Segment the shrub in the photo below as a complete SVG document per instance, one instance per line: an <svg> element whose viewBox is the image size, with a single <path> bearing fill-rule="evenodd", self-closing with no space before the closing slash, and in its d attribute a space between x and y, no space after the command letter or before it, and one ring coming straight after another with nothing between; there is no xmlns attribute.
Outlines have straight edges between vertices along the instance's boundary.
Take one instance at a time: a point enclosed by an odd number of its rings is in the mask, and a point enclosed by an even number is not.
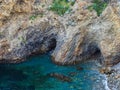
<svg viewBox="0 0 120 90"><path fill-rule="evenodd" d="M75 1L76 0L53 0L53 2L49 9L50 10L51 10L55 12L60 15L64 15L62 14L66 13L66 11L70 11L70 7L74 5Z"/></svg>
<svg viewBox="0 0 120 90"><path fill-rule="evenodd" d="M93 0L93 4L87 8L90 10L95 10L96 11L98 16L100 16L100 15L105 8L107 7L108 3L100 0Z"/></svg>

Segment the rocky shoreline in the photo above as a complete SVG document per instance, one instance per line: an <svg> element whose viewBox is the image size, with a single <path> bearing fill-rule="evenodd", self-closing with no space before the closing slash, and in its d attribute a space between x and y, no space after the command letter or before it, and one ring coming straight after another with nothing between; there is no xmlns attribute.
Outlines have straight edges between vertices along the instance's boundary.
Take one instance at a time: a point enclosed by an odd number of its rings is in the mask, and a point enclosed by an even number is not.
<svg viewBox="0 0 120 90"><path fill-rule="evenodd" d="M27 57L33 54L39 53L41 54L53 50L52 55L51 53L52 58L55 63L63 65L74 64L85 61L94 56L98 53L100 54L102 58L101 63L102 63L104 67L112 66L114 67L110 67L115 70L108 76L108 80L109 86L111 90L120 90L119 88L120 82L120 64L116 64L120 62L120 16L119 14L120 10L120 6L119 1L115 1L115 0L109 4L108 5L101 15L98 18L96 11L92 10L92 11L88 10L88 8L92 3L91 1L87 0L76 0L75 4L71 7L71 12L66 13L62 16L57 15L57 14L52 11L48 10L48 9L52 2L52 0L50 0L46 2L46 0L29 0L31 1L24 0L20 3L19 0L11 0L7 2L5 1L7 0L0 0L0 35L0 63L16 63L23 62L26 58Z"/></svg>

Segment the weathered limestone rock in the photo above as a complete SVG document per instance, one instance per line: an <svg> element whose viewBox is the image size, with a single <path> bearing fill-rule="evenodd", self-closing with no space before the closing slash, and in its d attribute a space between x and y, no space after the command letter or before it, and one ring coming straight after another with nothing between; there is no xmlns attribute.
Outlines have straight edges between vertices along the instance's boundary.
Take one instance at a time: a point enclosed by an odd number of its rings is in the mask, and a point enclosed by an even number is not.
<svg viewBox="0 0 120 90"><path fill-rule="evenodd" d="M10 17L11 13L26 13L31 12L32 8L32 7L34 0L1 0L0 3L0 26L3 25L3 21L6 20L7 17Z"/></svg>
<svg viewBox="0 0 120 90"><path fill-rule="evenodd" d="M94 13L92 12L91 16L89 11L88 13L87 10L79 11L79 10L76 4L77 9L75 15L79 17L78 22L76 19L75 21L77 21L77 25L74 25L72 29L70 25L66 30L66 34L62 37L68 38L65 40L65 39L63 40L61 39L63 43L58 45L63 45L56 47L56 48L53 54L54 58L55 61L59 63L67 64L75 62L84 60L88 58L92 55L96 53L99 50L104 59L103 63L104 61L105 66L109 66L117 64L119 61L120 63L120 52L119 48L120 42L120 19L119 10L120 12L119 4L111 5L113 6L109 5L108 6L101 16L98 18L97 19ZM86 5L85 2L81 2L77 4L83 7ZM80 13L78 12L82 12L82 15ZM79 25L79 28L75 28L78 27ZM74 18L72 17L71 17L72 19ZM81 16L83 15L83 17ZM74 22L74 20L72 21Z"/></svg>
<svg viewBox="0 0 120 90"><path fill-rule="evenodd" d="M113 73L109 75L108 80L108 85L111 90L119 90L120 88L120 63L118 63L118 64L113 66L112 69L113 70L115 71Z"/></svg>
<svg viewBox="0 0 120 90"><path fill-rule="evenodd" d="M15 6L16 1L15 0L11 0L5 1L7 0L4 0L0 1L0 19L1 19L5 17L9 16L13 9L14 4Z"/></svg>
<svg viewBox="0 0 120 90"><path fill-rule="evenodd" d="M1 59L2 59L1 63L3 61L11 63L20 62L28 56L35 53L44 53L54 48L56 44L56 40L55 40L57 32L60 30L59 27L60 26L55 26L53 20L49 20L46 18L40 18L31 24L31 21L25 18L20 21L19 20L24 16L17 17L17 20L13 21L14 17L13 18L13 19L8 22L12 22L12 24L7 26L7 25L1 29L2 33L6 33L6 36L2 38L1 39L1 40L6 39L8 42L9 47L8 49L6 46L5 50L2 46L0 48L4 50L5 52L6 49L9 51L2 54L1 55ZM60 23L58 22L56 21L56 23ZM7 29L6 31L6 27L8 27ZM25 27L20 27L23 26ZM3 44L2 42L1 45ZM17 22L18 21L20 22Z"/></svg>
<svg viewBox="0 0 120 90"><path fill-rule="evenodd" d="M76 64L77 62L81 62L87 60L91 57L96 55L96 53L100 53L102 58L102 62L103 62L105 66L111 66L117 64L120 60L120 6L119 2L116 1L118 0L112 0L112 1L107 7L101 15L102 16L98 17L95 11L90 11L86 8L91 4L91 0L77 0L70 13L67 13L61 17L62 16L59 16L53 12L48 10L49 5L52 3L52 0L34 0L20 0L8 0L8 2L5 1L7 0L0 0L0 63L16 63L24 61L27 57L33 54L40 53L38 54L45 53L52 50L53 51L51 55L53 59L54 62L60 64L64 65L67 64ZM119 65L117 67L119 68L116 73L111 74L111 72L107 71L110 75L108 79L109 85L109 87L113 89L113 87L118 88L115 90L119 90L120 86L119 77L119 72L120 70ZM56 76L60 76L57 74L53 75ZM60 77L58 78L61 78L61 74ZM114 84L117 83L118 85Z"/></svg>
<svg viewBox="0 0 120 90"><path fill-rule="evenodd" d="M103 13L100 19L103 21L101 21L102 23L100 24L105 23L104 26L106 23L106 26L101 27L104 28L104 29L102 30L97 31L100 33L99 31L101 31L101 36L102 35L106 35L104 36L103 36L100 42L99 43L100 49L103 56L105 60L105 64L108 65L113 65L119 62L120 62L120 49L119 51L120 45L120 15L118 14L120 9L118 5L117 7L117 5L112 7L110 6L109 5ZM107 30L103 30L105 29L106 29Z"/></svg>
<svg viewBox="0 0 120 90"><path fill-rule="evenodd" d="M35 0L17 0L16 5L12 8L14 8L13 11L15 12L24 13L22 12L26 13L31 12L32 8L32 6Z"/></svg>
<svg viewBox="0 0 120 90"><path fill-rule="evenodd" d="M53 50L52 57L53 57L53 61L60 64L72 64L77 62L84 61L92 56L97 52L101 53L101 55L104 59L103 61L105 65L113 65L119 62L120 52L119 46L120 44L120 26L119 3L112 4L107 7L100 17L98 17L95 11L90 11L86 8L90 5L91 5L90 1L87 1L77 0L70 13L63 16L59 16L51 11L47 10L52 1L47 2L43 0L39 1L40 0L33 1L35 0L10 0L9 2L5 2L5 0L3 0L2 2L1 0L0 11L0 18L2 25L0 28L0 61L2 62L6 62L11 63L20 62L26 58L28 56L35 53L44 53L48 51ZM42 6L44 2L45 7L42 7Z"/></svg>
<svg viewBox="0 0 120 90"><path fill-rule="evenodd" d="M77 2L74 6L73 9L73 13L72 13L69 15L64 16L64 18L59 18L59 19L63 24L65 28L64 27L64 31L61 32L57 41L57 45L52 55L55 58L53 58L55 62L63 64L72 64L77 62L80 61L84 60L91 56L96 50L96 46L95 48L90 45L94 44L89 39L88 37L87 39L88 31L88 27L91 22L93 22L93 21L97 16L95 12L91 12L87 9L84 8L90 4L84 1L79 1L81 2ZM91 49L93 48L93 50Z"/></svg>

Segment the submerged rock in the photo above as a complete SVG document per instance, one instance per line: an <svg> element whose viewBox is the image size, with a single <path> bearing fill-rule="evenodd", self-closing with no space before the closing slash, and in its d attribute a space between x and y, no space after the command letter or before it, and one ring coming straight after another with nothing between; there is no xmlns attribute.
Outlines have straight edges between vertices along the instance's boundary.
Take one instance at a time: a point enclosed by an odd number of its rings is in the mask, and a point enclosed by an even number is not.
<svg viewBox="0 0 120 90"><path fill-rule="evenodd" d="M48 76L52 77L65 82L72 82L72 79L69 77L65 75L57 73L52 73L48 74Z"/></svg>
<svg viewBox="0 0 120 90"><path fill-rule="evenodd" d="M77 66L76 69L81 71L82 69L83 71L83 68L79 66Z"/></svg>
<svg viewBox="0 0 120 90"><path fill-rule="evenodd" d="M73 76L72 77L78 74L77 72L71 72L70 71L69 76Z"/></svg>

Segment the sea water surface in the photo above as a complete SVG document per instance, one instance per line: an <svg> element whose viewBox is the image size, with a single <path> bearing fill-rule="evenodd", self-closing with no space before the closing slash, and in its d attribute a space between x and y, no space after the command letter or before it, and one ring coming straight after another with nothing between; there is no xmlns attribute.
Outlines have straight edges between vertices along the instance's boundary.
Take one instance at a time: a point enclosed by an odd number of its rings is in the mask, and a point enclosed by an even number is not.
<svg viewBox="0 0 120 90"><path fill-rule="evenodd" d="M43 55L39 55L28 58L29 59L25 62L18 64L14 64L0 65L0 90L109 90L107 86L106 79L105 75L100 74L97 67L98 67L95 62L88 62L77 65L71 66L59 66L52 63L49 55L47 54ZM62 74L68 76L72 79L72 82L65 82L52 77L48 76L49 73L54 73L52 72ZM82 67L83 69L84 70L79 70L75 67ZM71 73L74 73L74 75L71 75Z"/></svg>

